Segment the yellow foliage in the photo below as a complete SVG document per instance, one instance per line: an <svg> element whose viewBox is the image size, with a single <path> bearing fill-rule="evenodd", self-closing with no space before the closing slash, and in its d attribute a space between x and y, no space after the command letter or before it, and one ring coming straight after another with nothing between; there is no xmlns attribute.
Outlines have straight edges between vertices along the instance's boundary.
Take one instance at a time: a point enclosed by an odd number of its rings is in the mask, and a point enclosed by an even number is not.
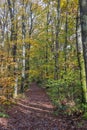
<svg viewBox="0 0 87 130"><path fill-rule="evenodd" d="M0 96L0 104L2 104L7 100L5 96Z"/></svg>
<svg viewBox="0 0 87 130"><path fill-rule="evenodd" d="M61 8L65 9L67 6L67 1L66 0L62 0L60 4Z"/></svg>
<svg viewBox="0 0 87 130"><path fill-rule="evenodd" d="M35 70L31 70L30 69L29 74L33 76L39 75L39 71Z"/></svg>

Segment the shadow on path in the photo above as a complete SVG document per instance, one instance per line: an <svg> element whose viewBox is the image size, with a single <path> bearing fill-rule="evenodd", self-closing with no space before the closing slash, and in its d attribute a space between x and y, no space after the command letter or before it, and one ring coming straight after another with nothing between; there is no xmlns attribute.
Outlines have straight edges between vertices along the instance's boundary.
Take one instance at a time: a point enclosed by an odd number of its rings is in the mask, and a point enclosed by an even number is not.
<svg viewBox="0 0 87 130"><path fill-rule="evenodd" d="M0 122L0 130L80 130L80 128L75 128L77 127L73 126L72 122L68 121L67 121L64 119L63 118L54 116L53 113L54 106L52 105L50 100L47 94L46 93L45 89L41 88L38 87L37 84L33 83L28 91L25 93L26 97L25 99L19 99L16 105L9 110L8 113L10 117L9 119L1 119Z"/></svg>

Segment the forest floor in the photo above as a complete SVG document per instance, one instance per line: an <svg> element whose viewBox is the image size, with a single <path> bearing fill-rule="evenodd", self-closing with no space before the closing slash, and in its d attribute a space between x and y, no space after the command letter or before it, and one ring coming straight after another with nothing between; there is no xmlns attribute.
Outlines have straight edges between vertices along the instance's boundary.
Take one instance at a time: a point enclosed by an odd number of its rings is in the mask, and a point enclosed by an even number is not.
<svg viewBox="0 0 87 130"><path fill-rule="evenodd" d="M38 87L37 84L33 83L30 88L31 89L27 90L25 94L27 96L24 98L20 98L17 100L17 104L7 110L8 114L9 114L9 118L0 118L0 130L87 130L87 125L86 121L85 124L80 118L74 117L66 117L62 115L55 116L54 113L54 107L51 102L47 94L46 93L45 89L43 88Z"/></svg>

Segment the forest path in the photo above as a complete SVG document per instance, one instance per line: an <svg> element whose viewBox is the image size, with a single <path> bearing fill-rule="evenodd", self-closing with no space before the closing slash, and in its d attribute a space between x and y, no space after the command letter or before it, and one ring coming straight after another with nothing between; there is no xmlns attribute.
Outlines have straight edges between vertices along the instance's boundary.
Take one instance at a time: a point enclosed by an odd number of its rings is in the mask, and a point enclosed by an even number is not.
<svg viewBox="0 0 87 130"><path fill-rule="evenodd" d="M26 97L27 98L22 99L21 97L17 102L17 105L8 110L8 115L9 113L10 117L9 119L0 119L0 130L80 130L80 128L76 128L76 126L77 125L73 124L73 121L69 119L69 120L64 118L60 116L54 116L53 111L54 107L51 102L47 94L46 93L45 89L38 87L36 83L32 83L32 84L29 90L25 93Z"/></svg>

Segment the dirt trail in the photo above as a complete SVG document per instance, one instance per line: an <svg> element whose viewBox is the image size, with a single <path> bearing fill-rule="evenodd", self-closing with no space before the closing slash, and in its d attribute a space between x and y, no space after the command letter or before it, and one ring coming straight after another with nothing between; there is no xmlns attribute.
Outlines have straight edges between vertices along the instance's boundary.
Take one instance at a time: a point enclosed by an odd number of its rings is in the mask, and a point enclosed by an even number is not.
<svg viewBox="0 0 87 130"><path fill-rule="evenodd" d="M54 107L51 102L47 94L46 93L45 89L41 88L40 88L34 83L33 83L28 91L25 93L26 97L27 98L23 99L22 98L18 100L17 105L16 105L12 108L9 110L8 111L9 116L10 114L10 119L0 118L0 130L85 130L87 129L77 128L76 129L77 124L71 120L69 119L70 120L61 117L61 116L56 117L53 113Z"/></svg>

